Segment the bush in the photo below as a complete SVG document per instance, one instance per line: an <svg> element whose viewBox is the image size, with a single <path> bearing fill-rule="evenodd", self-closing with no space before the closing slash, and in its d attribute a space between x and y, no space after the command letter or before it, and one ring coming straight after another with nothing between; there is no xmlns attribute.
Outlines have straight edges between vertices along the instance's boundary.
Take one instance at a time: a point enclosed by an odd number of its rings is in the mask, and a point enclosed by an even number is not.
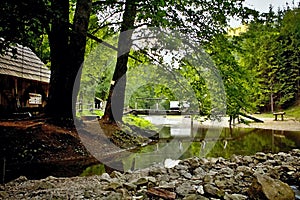
<svg viewBox="0 0 300 200"><path fill-rule="evenodd" d="M129 125L133 125L139 127L143 129L156 130L156 127L149 121L143 118L139 117L129 114L130 115L127 115L123 117L123 121L124 123L128 123Z"/></svg>

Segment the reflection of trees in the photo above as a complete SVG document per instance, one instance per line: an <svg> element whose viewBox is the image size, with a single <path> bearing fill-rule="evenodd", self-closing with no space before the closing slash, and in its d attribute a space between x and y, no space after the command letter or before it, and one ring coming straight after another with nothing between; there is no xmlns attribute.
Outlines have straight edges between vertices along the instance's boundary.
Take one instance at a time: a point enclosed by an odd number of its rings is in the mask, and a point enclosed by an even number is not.
<svg viewBox="0 0 300 200"><path fill-rule="evenodd" d="M227 158L229 158L232 154L251 155L255 154L257 152L272 152L285 151L289 150L293 147L295 147L295 143L291 140L285 137L275 137L274 134L276 133L269 130L261 130L257 129L249 132L242 137L239 137L229 141L225 149L224 150L223 145L219 140L216 144L212 150L207 156L216 157L221 156Z"/></svg>
<svg viewBox="0 0 300 200"><path fill-rule="evenodd" d="M187 150L182 157L183 158L191 157L195 156L218 157L230 158L233 154L240 155L252 155L258 152L272 152L287 151L291 149L296 147L295 142L291 139L283 136L281 131L277 131L258 129L232 129L232 132L228 129L224 129L220 137L216 139L214 138L205 138L206 144L204 149L202 148L204 143L196 139L194 141ZM214 145L212 149L211 145ZM208 153L207 150L211 150Z"/></svg>
<svg viewBox="0 0 300 200"><path fill-rule="evenodd" d="M294 141L296 146L299 147L300 147L300 133L295 131L288 131L290 132L285 132L286 137L290 138L293 142Z"/></svg>
<svg viewBox="0 0 300 200"><path fill-rule="evenodd" d="M216 137L216 132L213 131L209 132L209 129L201 127L196 129L198 133L194 133L194 138L188 137L166 137L170 135L170 127L164 128L164 137L154 144L145 147L139 150L137 154L133 154L127 159L123 160L124 167L127 169L134 168L132 169L149 166L155 163L162 163L166 158L179 159L183 159L193 157L219 157L230 158L233 154L238 155L252 155L258 152L272 152L287 151L297 146L293 140L295 135L288 132L276 131L272 130L236 128L231 130L229 129L223 129L220 137Z"/></svg>

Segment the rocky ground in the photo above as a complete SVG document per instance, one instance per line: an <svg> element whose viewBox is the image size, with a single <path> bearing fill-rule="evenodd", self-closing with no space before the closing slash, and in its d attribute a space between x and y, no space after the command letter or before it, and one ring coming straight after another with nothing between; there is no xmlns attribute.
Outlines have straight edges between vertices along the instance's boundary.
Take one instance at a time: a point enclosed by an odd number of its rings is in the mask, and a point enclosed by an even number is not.
<svg viewBox="0 0 300 200"><path fill-rule="evenodd" d="M192 158L181 161L176 165L169 168L158 166L153 167L139 171L122 173L115 171L109 174L105 173L100 176L61 178L49 177L39 180L28 180L23 176L0 187L0 199L110 199L215 199L237 200L248 199L299 199L299 194L295 187L300 186L300 150L294 150L288 153L269 154L261 153L257 153L252 156L232 156L232 158L227 160L222 158Z"/></svg>

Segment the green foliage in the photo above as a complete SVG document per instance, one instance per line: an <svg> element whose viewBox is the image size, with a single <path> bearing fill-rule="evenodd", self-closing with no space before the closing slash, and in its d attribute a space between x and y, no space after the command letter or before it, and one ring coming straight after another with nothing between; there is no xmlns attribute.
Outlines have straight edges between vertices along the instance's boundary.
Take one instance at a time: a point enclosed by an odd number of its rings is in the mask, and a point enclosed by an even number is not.
<svg viewBox="0 0 300 200"><path fill-rule="evenodd" d="M239 63L245 68L253 71L253 76L259 80L259 86L254 94L256 100L262 111L274 111L277 109L283 109L293 104L297 99L299 92L300 67L299 54L300 31L298 21L296 21L300 16L298 7L296 9L281 11L274 13L271 9L269 13L265 13L261 19L253 22L248 27L248 31L244 33L238 38L237 42L240 47L239 56Z"/></svg>
<svg viewBox="0 0 300 200"><path fill-rule="evenodd" d="M197 68L194 66L187 64L186 65L182 65L180 69L180 72L185 79L188 80L189 83L193 89L196 95L197 99L199 103L199 108L200 112L202 115L206 115L210 113L211 107L211 100L207 85L209 83L206 83L204 78L203 75L201 77L201 73L198 72Z"/></svg>
<svg viewBox="0 0 300 200"><path fill-rule="evenodd" d="M256 106L268 111L274 103L274 109L286 108L296 101L300 92L300 51L299 47L300 41L299 8L288 9L276 13L272 10L259 16L257 12L246 8L242 9L243 0L209 1L204 0L196 1L189 0L179 1L171 1L151 0L146 2L137 1L137 11L134 24L137 27L144 25L148 27L153 26L167 28L172 31L176 30L190 37L192 42L204 44L205 49L211 56L221 74L226 93L227 113L233 115L242 110L251 112ZM132 78L131 84L139 83L139 87L129 92L131 96L126 105L133 108L137 97L147 97L169 99L161 102L160 107L168 108L168 100L178 100L178 95L187 99L189 95L184 96L184 89L180 85L189 84L193 89L197 99L200 102L198 106L203 114L209 114L213 103L217 104L223 100L210 94L219 92L218 86L206 81L209 73L199 72L195 63L188 63L186 58L182 58L180 69L171 69L175 73L180 73L188 82L172 80L169 84L161 81L166 74L162 73L155 74L160 66L155 66L151 56L165 48L171 42L166 38L153 47L149 45L142 49L133 49L130 54L136 56L136 60L130 59L128 64L130 69L134 71L136 78ZM18 43L31 47L42 59L50 67L50 49L49 38L57 40L64 37L52 38L47 36L53 30L52 23L60 18L64 24L74 23L73 18L75 9L78 2L74 0L65 2L69 10L67 18L58 10L53 9L54 3L48 0L28 1L24 2L5 0L0 11L0 34L4 41L0 39L0 51L4 51L8 45ZM87 39L85 64L82 73L80 96L87 102L92 102L95 96L103 100L107 98L112 76L116 62L116 49L112 49L101 47L93 40ZM130 2L118 3L114 1L93 2L93 9L89 25L89 32L116 47L118 34L123 20L120 13L124 13L124 4ZM247 19L249 15L254 16L254 22L249 24L247 32L238 37L230 38L219 33L224 33L230 16L235 16ZM151 64L152 72L144 72L138 60L145 64ZM147 83L142 79L146 74L153 79L157 79L157 83ZM140 102L138 106L147 108L154 106L154 102L145 102ZM58 52L51 52L52 57ZM62 80L70 80L62 76ZM67 66L57 66L62 69ZM176 85L173 89L169 85ZM67 73L57 75L65 76Z"/></svg>
<svg viewBox="0 0 300 200"><path fill-rule="evenodd" d="M106 27L113 32L124 31L131 29L133 27L160 27L169 30L187 35L189 40L197 44L201 43L203 44L210 40L215 35L224 31L228 21L227 17L239 15L243 17L254 13L247 10L242 10L242 4L243 0L225 1L192 1L188 0L182 1L169 1L151 0L146 2L141 1L135 2L129 1L125 1L123 6L108 2L97 5L98 13L101 18L99 22L101 28ZM171 41L168 36L157 39L154 46L147 46L138 50L143 51L153 61L152 55L158 55L157 60L160 64L163 59L163 55L159 55L164 50L168 49L169 46L173 47L177 40ZM117 85L120 77L126 74L128 61L128 55L124 55L124 59L119 58L115 70L113 80ZM124 108L123 99L125 92L125 85L122 90L118 90L118 99L120 99L117 120L121 120L120 114ZM109 96L108 101L107 108L104 119L115 120L112 115L110 102L111 96ZM213 94L214 101L212 101L214 108L221 107L216 110L221 110L223 98L218 98ZM177 87L179 92L174 92L177 100L179 99L186 93L181 87ZM198 103L194 101L193 94L188 100L194 108ZM124 43L118 42L118 50L129 48L128 46L124 48ZM218 93L218 82L209 89L215 90L214 93ZM110 87L109 95L113 94L114 87ZM177 85L184 85L181 80ZM172 67L167 70L174 72ZM132 12L126 12L129 8ZM141 37L147 38L147 34ZM119 15L123 12L123 16ZM177 96L175 94L183 94ZM137 37L135 40L139 40Z"/></svg>
<svg viewBox="0 0 300 200"><path fill-rule="evenodd" d="M49 28L46 26L49 22L49 17L52 13L49 7L49 0L40 0L34 1L30 0L25 2L19 1L15 1L5 0L1 2L0 15L0 34L2 39L0 41L0 52L3 53L11 43L14 44L18 43L29 47L34 50L40 46L41 46L42 40L41 36L45 34L45 28Z"/></svg>
<svg viewBox="0 0 300 200"><path fill-rule="evenodd" d="M135 108L137 103L137 108L152 109L156 108L156 103L158 103L158 108L164 110L169 109L169 102L175 100L181 101L188 100L193 97L192 96L186 87L188 85L187 81L183 79L184 77L180 76L175 69L172 71L168 70L161 65L155 65L150 63L146 63L137 67L133 65L129 65L129 70L127 74L126 98L125 105L131 108Z"/></svg>
<svg viewBox="0 0 300 200"><path fill-rule="evenodd" d="M239 49L235 44L233 39L224 35L219 35L217 38L216 36L214 40L208 47L207 45L207 50L211 56L215 63L221 74L222 78L225 88L226 93L227 113L231 116L237 116L239 112L244 111L250 112L254 110L256 106L255 101L253 98L253 93L255 90L256 81L252 74L250 70L240 65L239 64L236 58L236 49Z"/></svg>
<svg viewBox="0 0 300 200"><path fill-rule="evenodd" d="M135 90L134 93L130 96L129 105L130 108L134 108L136 107L139 109L152 109L156 108L156 103L158 103L159 110L160 109L169 109L169 104L170 100L174 100L174 97L172 93L169 88L164 87L166 86L160 85L149 84L141 87Z"/></svg>
<svg viewBox="0 0 300 200"><path fill-rule="evenodd" d="M156 130L156 127L149 121L141 117L135 116L130 114L128 115L123 116L123 122L125 123L129 123L127 124L137 126L143 129L154 130Z"/></svg>
<svg viewBox="0 0 300 200"><path fill-rule="evenodd" d="M94 165L86 168L80 175L81 176L88 176L97 175L101 175L106 172L105 170L105 166L102 164L97 164L99 165Z"/></svg>
<svg viewBox="0 0 300 200"><path fill-rule="evenodd" d="M281 72L282 75L280 80L282 85L281 90L279 104L283 106L284 108L293 104L297 99L298 95L300 91L300 83L299 85L300 77L300 58L299 60L300 54L300 28L299 24L300 16L300 10L298 7L297 9L289 10L285 14L281 23L279 39L279 62L282 67Z"/></svg>
<svg viewBox="0 0 300 200"><path fill-rule="evenodd" d="M80 86L79 99L82 99L83 102L93 102L95 97L100 98L103 102L107 98L112 77L115 63L116 63L116 54L117 52L107 47L92 40L88 40L87 45L87 55L82 70ZM115 36L108 40L114 45ZM102 32L98 32L97 35L101 36L105 33Z"/></svg>
<svg viewBox="0 0 300 200"><path fill-rule="evenodd" d="M102 110L94 110L93 113L101 117L102 115L103 117L103 113L104 114Z"/></svg>
<svg viewBox="0 0 300 200"><path fill-rule="evenodd" d="M213 1L201 0L197 1L191 0L177 1L171 0L169 1L153 0L147 1L137 1L137 13L135 19L135 26L138 27L142 25L150 27L158 27L167 28L171 30L176 30L190 36L189 38L203 43L208 41L216 34L223 32L228 24L230 16L242 18L246 21L249 16L256 16L257 13L245 7L243 10L242 3L245 0L235 0ZM106 1L106 3L95 4L93 9L97 10L100 17L99 23L99 27L94 29L99 29L104 27L108 27L108 33L114 33L120 31L122 20L119 13L123 13L124 6L113 1ZM131 1L125 1L125 5Z"/></svg>

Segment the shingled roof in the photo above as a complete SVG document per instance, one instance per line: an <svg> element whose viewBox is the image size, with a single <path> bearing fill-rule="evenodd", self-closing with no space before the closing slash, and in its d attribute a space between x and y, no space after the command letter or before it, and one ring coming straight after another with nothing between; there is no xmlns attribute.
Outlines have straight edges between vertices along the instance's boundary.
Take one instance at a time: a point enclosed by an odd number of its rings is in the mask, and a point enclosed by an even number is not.
<svg viewBox="0 0 300 200"><path fill-rule="evenodd" d="M8 75L22 78L32 80L49 83L50 79L50 71L45 65L30 48L24 47L20 45L15 46L17 53L18 54L14 55L10 52L4 55L0 55L0 74Z"/></svg>

